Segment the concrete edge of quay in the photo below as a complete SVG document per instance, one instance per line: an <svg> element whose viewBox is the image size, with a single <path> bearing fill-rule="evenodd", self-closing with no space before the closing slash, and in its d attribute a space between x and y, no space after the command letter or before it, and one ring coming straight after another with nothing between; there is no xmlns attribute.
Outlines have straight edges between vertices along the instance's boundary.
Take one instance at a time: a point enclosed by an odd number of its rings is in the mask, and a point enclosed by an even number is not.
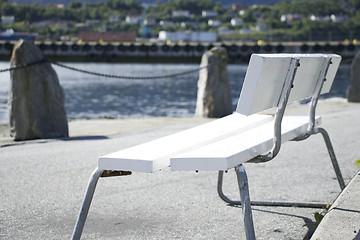
<svg viewBox="0 0 360 240"><path fill-rule="evenodd" d="M338 239L341 235L341 239L351 239L360 240L360 207L359 203L360 195L360 171L355 174L355 175L345 188L339 195L322 220L315 231L311 239L311 240L334 239Z"/></svg>

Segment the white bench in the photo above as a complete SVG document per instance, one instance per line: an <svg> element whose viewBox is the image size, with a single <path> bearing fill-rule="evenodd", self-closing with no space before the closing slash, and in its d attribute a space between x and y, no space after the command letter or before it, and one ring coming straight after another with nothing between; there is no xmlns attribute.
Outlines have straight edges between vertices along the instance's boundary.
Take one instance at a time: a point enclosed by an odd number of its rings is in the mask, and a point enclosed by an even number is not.
<svg viewBox="0 0 360 240"><path fill-rule="evenodd" d="M319 206L317 204L297 202L293 203L269 201L250 202L246 173L242 163L249 162L264 162L273 159L280 150L281 143L293 140L299 141L308 138L311 134L321 133L325 140L341 189L345 187L329 137L325 130L317 127L320 123L320 118L315 116L315 110L320 93L325 93L329 91L341 60L340 56L332 54L253 54L250 60L237 108L233 114L193 128L168 136L100 157L98 161L98 167L91 176L84 200L73 234L73 239L80 239L98 179L102 177L121 175L128 175L132 172L155 172L168 167L173 171L219 171L218 186L219 196L225 201L231 204L242 204L247 239L254 239L255 235L250 204L267 205L302 206ZM222 177L223 171L234 167L237 174L241 201L232 201L222 193ZM284 116L284 111L288 102L297 101L308 97L312 98L308 116ZM276 115L258 114L262 111L276 107Z"/></svg>

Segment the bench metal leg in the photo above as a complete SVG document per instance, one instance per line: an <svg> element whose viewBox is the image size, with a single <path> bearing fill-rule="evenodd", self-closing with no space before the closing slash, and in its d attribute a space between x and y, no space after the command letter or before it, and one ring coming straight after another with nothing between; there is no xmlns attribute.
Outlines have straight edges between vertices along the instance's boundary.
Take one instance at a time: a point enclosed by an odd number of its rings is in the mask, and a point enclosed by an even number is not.
<svg viewBox="0 0 360 240"><path fill-rule="evenodd" d="M327 203L308 202L286 201L281 201L265 200L257 201L253 200L255 201L251 201L251 205L264 206L271 206L294 207L318 208L324 208L329 207ZM321 133L323 137L328 150L329 155L339 183L341 190L345 189L345 185L342 174L340 170L332 144L329 136L326 130L322 128L317 128L313 130L313 134ZM217 188L218 194L221 199L227 203L231 205L241 205L241 201L232 200L225 195L222 188L223 184L223 171L219 171L218 178L218 183ZM298 140L302 140L301 138Z"/></svg>
<svg viewBox="0 0 360 240"><path fill-rule="evenodd" d="M335 171L341 190L345 189L345 185L342 174L339 167L338 162L336 158L335 152L334 152L332 144L329 136L326 130L322 128L316 128L315 130L314 128L314 133L321 133L323 137L327 147L329 155L331 159L333 167Z"/></svg>
<svg viewBox="0 0 360 240"><path fill-rule="evenodd" d="M246 235L246 239L249 240L255 240L255 233L254 229L252 213L251 208L249 191L247 175L244 166L241 164L234 168L236 169L235 170L237 175L238 184L240 193L241 202L244 204L242 204L242 208L244 223Z"/></svg>
<svg viewBox="0 0 360 240"><path fill-rule="evenodd" d="M250 203L255 206L272 206L293 207L298 207L317 208L326 208L328 204L327 203L307 202L284 201L265 200L252 200ZM242 201L232 200L226 196L223 192L222 185L223 187L223 171L219 171L218 176L218 182L217 189L219 197L225 202L231 205L241 205Z"/></svg>
<svg viewBox="0 0 360 240"><path fill-rule="evenodd" d="M95 169L90 178L82 206L75 226L73 231L72 240L76 240L80 239L85 223L87 216L91 203L97 183L99 178L102 174L104 170Z"/></svg>

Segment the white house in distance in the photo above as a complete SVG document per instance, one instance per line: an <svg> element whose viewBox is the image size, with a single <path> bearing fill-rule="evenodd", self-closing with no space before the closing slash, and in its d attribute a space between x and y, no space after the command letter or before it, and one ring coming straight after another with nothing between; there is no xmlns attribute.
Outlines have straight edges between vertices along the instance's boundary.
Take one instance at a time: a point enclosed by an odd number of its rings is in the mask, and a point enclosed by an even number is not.
<svg viewBox="0 0 360 240"><path fill-rule="evenodd" d="M4 24L14 24L15 20L15 17L13 16L1 16L1 23Z"/></svg>
<svg viewBox="0 0 360 240"><path fill-rule="evenodd" d="M238 26L243 24L244 22L242 18L232 18L230 22L232 26Z"/></svg>
<svg viewBox="0 0 360 240"><path fill-rule="evenodd" d="M109 22L113 23L118 22L119 22L119 15L113 14L114 15L110 15L109 18Z"/></svg>
<svg viewBox="0 0 360 240"><path fill-rule="evenodd" d="M349 16L345 15L335 16L337 15L332 14L330 17L331 21L335 23L343 23L343 22L348 20L349 18Z"/></svg>
<svg viewBox="0 0 360 240"><path fill-rule="evenodd" d="M256 28L255 28L257 32L264 32L268 31L268 28L266 24L261 22L259 22L256 26Z"/></svg>
<svg viewBox="0 0 360 240"><path fill-rule="evenodd" d="M182 17L189 18L190 16L190 12L187 10L176 10L172 11L172 17Z"/></svg>
<svg viewBox="0 0 360 240"><path fill-rule="evenodd" d="M244 27L240 29L240 33L245 34L250 33L251 32L249 28L248 27Z"/></svg>
<svg viewBox="0 0 360 240"><path fill-rule="evenodd" d="M84 22L88 25L100 25L101 24L101 20L97 19L88 19Z"/></svg>
<svg viewBox="0 0 360 240"><path fill-rule="evenodd" d="M234 30L232 30L227 27L221 27L219 28L218 29L218 34L221 35L230 35L234 34Z"/></svg>
<svg viewBox="0 0 360 240"><path fill-rule="evenodd" d="M169 20L161 20L159 23L160 26L165 27L173 27L174 26L174 22Z"/></svg>
<svg viewBox="0 0 360 240"><path fill-rule="evenodd" d="M212 27L220 27L222 25L221 21L217 20L213 20L211 19L209 20L208 21L208 25Z"/></svg>
<svg viewBox="0 0 360 240"><path fill-rule="evenodd" d="M153 18L147 18L145 19L144 20L144 25L149 26L153 26L157 25L157 23L155 19Z"/></svg>
<svg viewBox="0 0 360 240"><path fill-rule="evenodd" d="M331 17L329 16L320 16L312 15L308 18L312 21L331 21Z"/></svg>
<svg viewBox="0 0 360 240"><path fill-rule="evenodd" d="M218 15L217 12L214 11L204 10L202 12L202 17L210 18L212 17L216 17Z"/></svg>
<svg viewBox="0 0 360 240"><path fill-rule="evenodd" d="M323 16L311 15L309 18L310 20L315 21L320 21L325 22L330 21L336 23L341 23L349 19L349 16L345 15L341 15L337 16L333 14L329 16Z"/></svg>
<svg viewBox="0 0 360 240"><path fill-rule="evenodd" d="M131 24L138 24L140 22L141 18L142 17L138 15L134 15L132 16L126 16L126 20L125 18L126 23Z"/></svg>
<svg viewBox="0 0 360 240"><path fill-rule="evenodd" d="M214 42L217 40L217 36L216 32L195 31L172 32L166 31L161 31L160 30L158 39L161 41L168 41L177 42L181 41L186 42Z"/></svg>
<svg viewBox="0 0 360 240"><path fill-rule="evenodd" d="M289 23L302 20L302 15L298 14L283 14L282 16L281 14L280 20L283 22Z"/></svg>

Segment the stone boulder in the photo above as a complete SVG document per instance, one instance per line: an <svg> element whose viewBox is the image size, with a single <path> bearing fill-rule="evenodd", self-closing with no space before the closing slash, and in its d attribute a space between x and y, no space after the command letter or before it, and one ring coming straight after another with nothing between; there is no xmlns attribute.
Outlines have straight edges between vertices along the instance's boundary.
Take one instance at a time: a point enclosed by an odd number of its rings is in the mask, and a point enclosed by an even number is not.
<svg viewBox="0 0 360 240"><path fill-rule="evenodd" d="M227 71L228 56L225 48L219 47L215 47L203 54L201 62L201 66L205 66L208 65L208 67L200 70L198 83L197 104L196 102L195 116L202 117L219 118L231 114L233 111L232 99L229 81Z"/></svg>
<svg viewBox="0 0 360 240"><path fill-rule="evenodd" d="M68 127L63 90L59 83L57 75L49 62L43 62L38 64L32 65L26 68L21 68L16 70L12 70L10 76L10 87L8 101L11 133L15 140L24 140L68 137ZM11 67L20 66L40 61L45 57L37 46L32 42L23 40L19 40L14 47L11 59Z"/></svg>
<svg viewBox="0 0 360 240"><path fill-rule="evenodd" d="M347 92L347 98L349 102L360 102L360 50L356 55L352 62L351 71L351 78L349 86Z"/></svg>

